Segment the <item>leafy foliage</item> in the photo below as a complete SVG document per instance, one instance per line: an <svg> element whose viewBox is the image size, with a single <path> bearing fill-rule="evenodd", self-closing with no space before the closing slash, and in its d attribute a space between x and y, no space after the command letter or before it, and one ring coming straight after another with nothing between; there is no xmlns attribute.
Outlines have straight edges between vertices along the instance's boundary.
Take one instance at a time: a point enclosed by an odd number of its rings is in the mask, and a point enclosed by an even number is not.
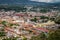
<svg viewBox="0 0 60 40"><path fill-rule="evenodd" d="M59 16L55 19L55 23L60 24L60 16Z"/></svg>
<svg viewBox="0 0 60 40"><path fill-rule="evenodd" d="M36 22L38 20L35 18L30 20Z"/></svg>
<svg viewBox="0 0 60 40"><path fill-rule="evenodd" d="M4 35L7 33L3 32L0 32L0 37L6 36Z"/></svg>
<svg viewBox="0 0 60 40"><path fill-rule="evenodd" d="M41 33L41 34L37 36L33 36L30 40L46 40L46 35L43 33Z"/></svg>
<svg viewBox="0 0 60 40"><path fill-rule="evenodd" d="M49 34L48 40L60 40L60 30L54 30L56 31L51 31Z"/></svg>

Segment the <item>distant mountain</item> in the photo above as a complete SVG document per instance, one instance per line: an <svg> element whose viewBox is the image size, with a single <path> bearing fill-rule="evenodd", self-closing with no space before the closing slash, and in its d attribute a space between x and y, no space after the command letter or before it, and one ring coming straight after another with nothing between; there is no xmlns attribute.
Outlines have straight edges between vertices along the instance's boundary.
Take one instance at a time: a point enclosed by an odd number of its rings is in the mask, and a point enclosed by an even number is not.
<svg viewBox="0 0 60 40"><path fill-rule="evenodd" d="M15 4L24 3L28 1L29 0L0 0L0 4Z"/></svg>
<svg viewBox="0 0 60 40"><path fill-rule="evenodd" d="M20 4L31 5L43 5L47 3L42 2L38 2L27 0L0 0L0 4L12 4L10 5L15 4Z"/></svg>
<svg viewBox="0 0 60 40"><path fill-rule="evenodd" d="M58 3L50 3L38 2L27 0L0 0L0 4L4 4L15 5L39 5L48 6L52 5L56 6L60 6L60 2Z"/></svg>

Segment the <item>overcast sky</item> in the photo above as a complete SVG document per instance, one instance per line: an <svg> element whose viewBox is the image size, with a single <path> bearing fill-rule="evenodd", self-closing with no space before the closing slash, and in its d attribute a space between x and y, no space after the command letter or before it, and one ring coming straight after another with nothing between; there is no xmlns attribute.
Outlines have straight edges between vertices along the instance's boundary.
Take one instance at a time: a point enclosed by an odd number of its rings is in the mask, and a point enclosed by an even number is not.
<svg viewBox="0 0 60 40"><path fill-rule="evenodd" d="M60 2L60 0L30 0L32 1L43 2Z"/></svg>

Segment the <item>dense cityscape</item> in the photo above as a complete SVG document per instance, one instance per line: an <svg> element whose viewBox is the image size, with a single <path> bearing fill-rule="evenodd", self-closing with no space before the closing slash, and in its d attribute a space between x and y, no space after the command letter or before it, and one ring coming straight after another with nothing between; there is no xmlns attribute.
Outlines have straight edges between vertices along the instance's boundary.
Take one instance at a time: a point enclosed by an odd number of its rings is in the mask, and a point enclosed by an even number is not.
<svg viewBox="0 0 60 40"><path fill-rule="evenodd" d="M37 6L33 5L35 6L29 5L20 5L22 6L14 5L10 6L12 5L0 5L0 40L60 40L60 7L58 6L53 6L55 5L51 6L53 5L47 6Z"/></svg>

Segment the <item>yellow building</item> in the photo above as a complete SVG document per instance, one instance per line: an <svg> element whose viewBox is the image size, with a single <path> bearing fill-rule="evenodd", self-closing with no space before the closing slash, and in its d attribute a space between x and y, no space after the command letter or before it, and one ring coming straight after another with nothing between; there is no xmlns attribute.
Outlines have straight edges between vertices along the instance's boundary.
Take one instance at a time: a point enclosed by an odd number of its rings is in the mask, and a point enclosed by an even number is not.
<svg viewBox="0 0 60 40"><path fill-rule="evenodd" d="M45 26L56 24L54 23L56 22L52 21L49 20L48 22L44 23L39 23L41 24L37 23L36 27L47 27Z"/></svg>

